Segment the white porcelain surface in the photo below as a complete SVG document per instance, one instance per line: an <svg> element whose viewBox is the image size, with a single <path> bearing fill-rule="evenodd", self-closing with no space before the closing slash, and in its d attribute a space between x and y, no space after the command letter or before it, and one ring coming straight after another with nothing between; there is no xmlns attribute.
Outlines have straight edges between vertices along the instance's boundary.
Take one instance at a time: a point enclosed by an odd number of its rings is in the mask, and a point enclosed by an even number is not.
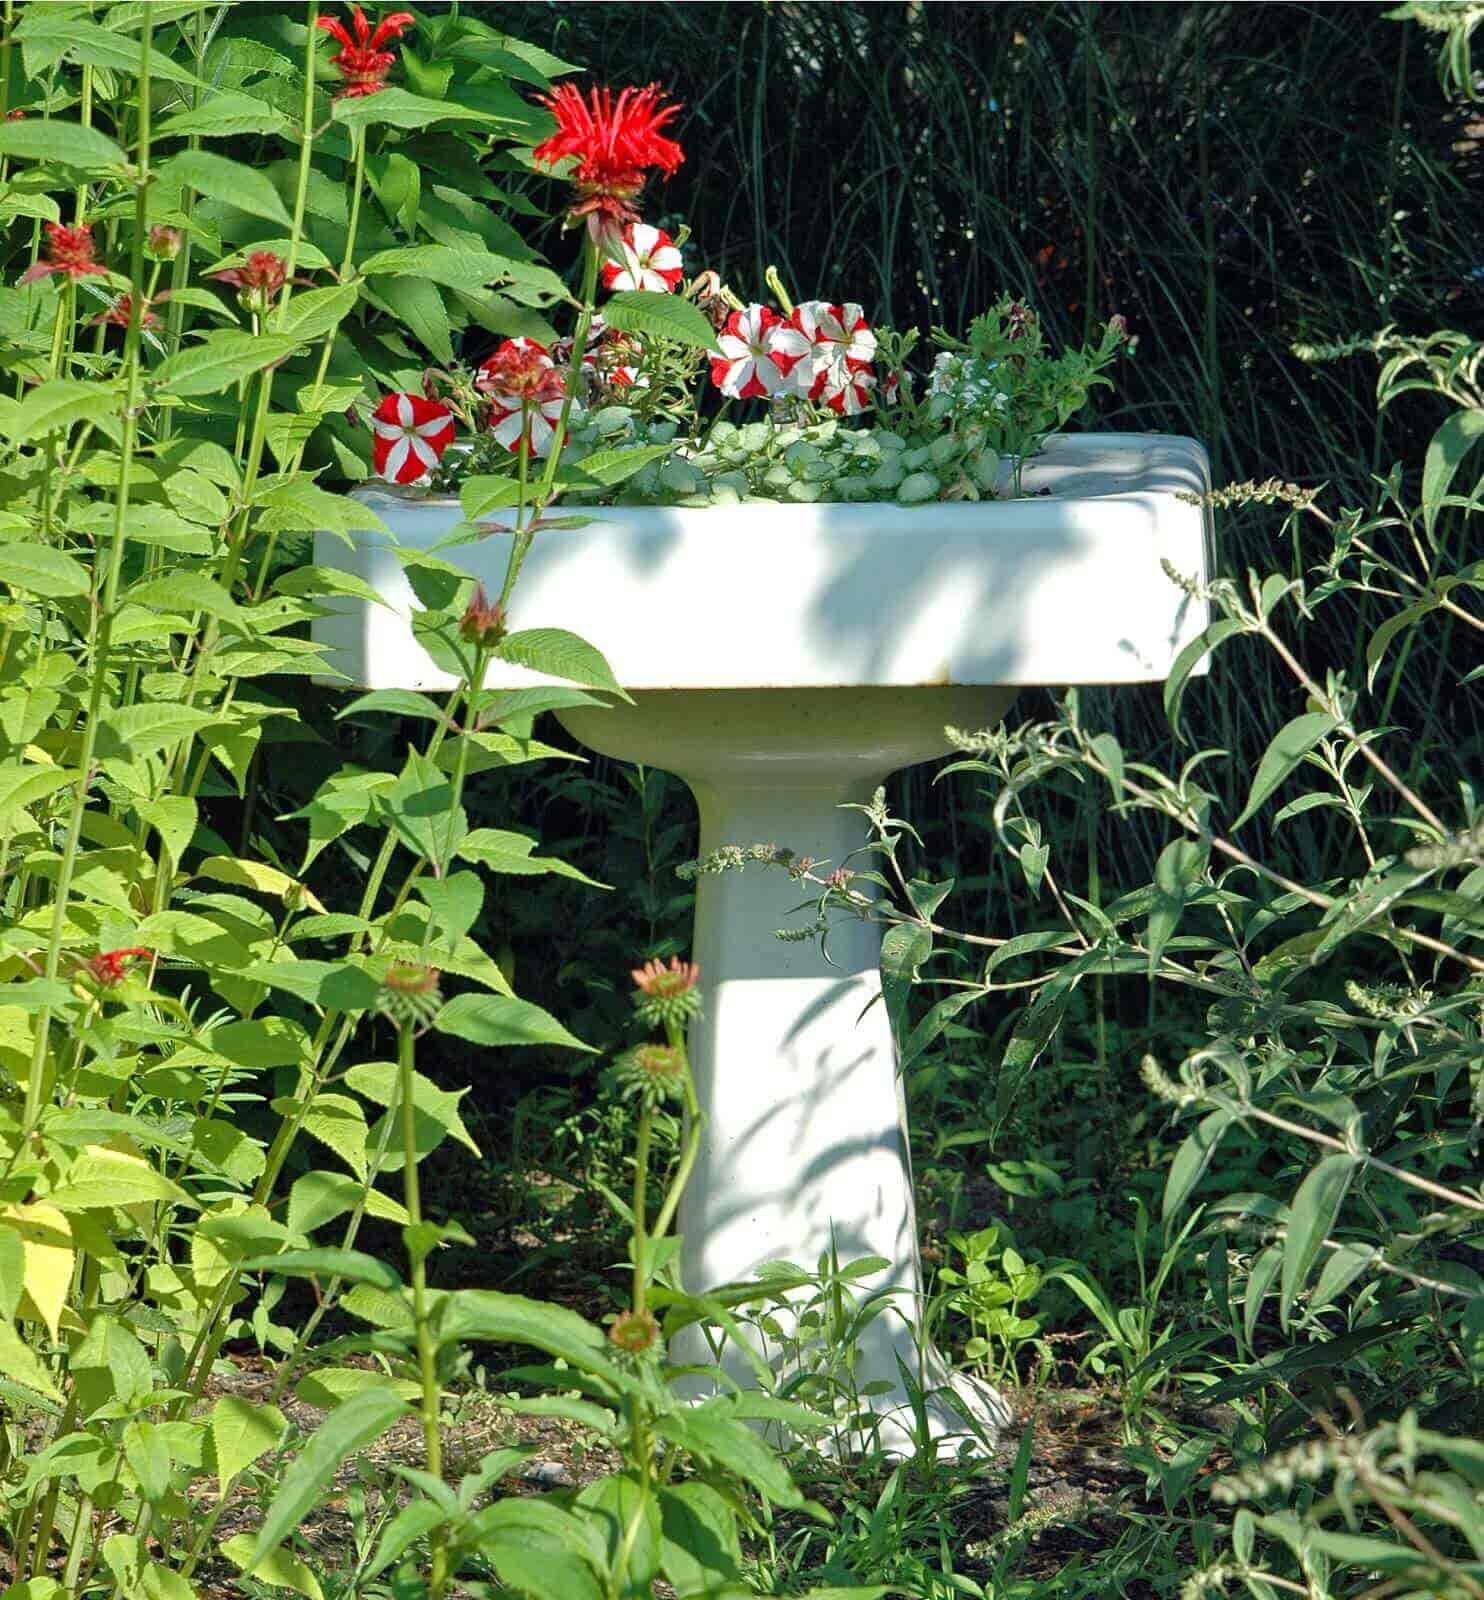
<svg viewBox="0 0 1484 1600"><path fill-rule="evenodd" d="M514 595L513 627L565 627L600 647L636 705L563 711L565 726L591 748L680 774L699 800L703 855L720 845L771 842L836 864L867 840L866 820L841 804L862 801L894 770L947 752L943 725L992 726L1022 685L1158 681L1207 622L1206 608L1168 581L1160 560L1193 577L1208 572L1209 515L1178 497L1210 488L1205 453L1195 441L1165 436L1085 435L1055 439L1025 472L1026 500L922 506L757 504L706 510L603 508L586 528L538 534ZM694 955L702 967L707 1010L690 1043L707 1125L700 1161L681 1213L684 1283L697 1291L749 1277L762 1262L786 1259L810 1268L833 1245L842 1260L878 1254L892 1265L861 1287L895 1291L894 1306L862 1341L858 1382L884 1379L893 1388L874 1401L881 1443L898 1456L913 1448L898 1358L945 1390L929 1409L936 1450L952 1450L965 1436L965 1415L990 1434L1008 1418L998 1396L949 1370L918 1335L920 1277L904 1104L879 983L880 938L875 924L847 921L831 936L827 961L815 943L783 943L772 936L804 896L780 869L758 868L699 880ZM385 537L359 537L355 549L321 535L315 559L358 573L396 609L345 603L314 630L353 685L447 689L404 620L413 598ZM406 500L374 489L362 492L402 545L430 548L460 519L456 503ZM500 535L444 553L498 591L509 543ZM492 681L504 687L539 681L534 674L503 665ZM674 1354L696 1360L703 1353L693 1335Z"/></svg>
<svg viewBox="0 0 1484 1600"><path fill-rule="evenodd" d="M513 627L562 626L598 646L628 688L728 688L778 686L1119 683L1157 680L1206 622L1204 608L1175 589L1160 568L1165 557L1182 573L1200 574L1207 566L1207 513L1175 497L1210 487L1205 451L1193 440L1171 436L1103 434L1057 437L1026 469L1027 499L923 506L759 503L716 508L601 508L586 527L540 533L523 570L510 613ZM351 682L368 687L452 688L401 624L379 610L345 602L315 628ZM358 573L405 615L414 600L385 537L358 534L352 551L337 537L319 535L314 559ZM456 501L407 499L375 486L359 492L403 545L430 548L460 519ZM508 557L508 534L444 552L497 593ZM503 687L540 681L523 669L502 665L489 681Z"/></svg>

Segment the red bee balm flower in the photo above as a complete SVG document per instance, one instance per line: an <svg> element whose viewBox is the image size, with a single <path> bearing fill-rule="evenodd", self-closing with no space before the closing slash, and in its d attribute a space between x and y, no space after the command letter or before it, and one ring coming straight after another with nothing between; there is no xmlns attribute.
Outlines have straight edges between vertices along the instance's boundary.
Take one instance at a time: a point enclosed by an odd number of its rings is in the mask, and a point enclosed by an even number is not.
<svg viewBox="0 0 1484 1600"><path fill-rule="evenodd" d="M45 259L35 263L20 276L19 283L28 283L50 275L59 273L75 280L84 276L105 274L107 269L94 259L94 246L91 225L83 224L70 228L57 223L45 222Z"/></svg>
<svg viewBox="0 0 1484 1600"><path fill-rule="evenodd" d="M84 968L97 984L104 987L112 987L121 983L127 974L127 963L135 959L150 959L153 952L141 947L128 947L98 953L84 962Z"/></svg>
<svg viewBox="0 0 1484 1600"><path fill-rule="evenodd" d="M373 462L376 472L390 483L409 484L423 477L434 469L454 437L455 427L452 411L441 403L411 393L395 393L385 397L372 414L373 444Z"/></svg>
<svg viewBox="0 0 1484 1600"><path fill-rule="evenodd" d="M252 251L241 265L205 273L206 277L234 286L238 289L240 302L250 310L261 314L265 312L286 281L287 263L273 251Z"/></svg>
<svg viewBox="0 0 1484 1600"><path fill-rule="evenodd" d="M671 176L685 159L680 145L660 132L680 112L677 104L662 104L658 85L623 89L615 98L610 88L593 88L585 99L575 85L563 84L540 100L557 119L558 131L532 151L534 161L550 167L567 158L577 158L569 176L579 197L568 213L573 219L586 216L596 233L605 223L615 225L638 220L635 202L651 166Z"/></svg>
<svg viewBox="0 0 1484 1600"><path fill-rule="evenodd" d="M340 20L323 16L316 19L316 25L330 34L341 46L340 51L331 57L331 61L341 72L345 85L334 98L361 97L376 93L386 87L387 74L395 63L395 55L382 47L416 24L416 18L410 13L396 12L382 18L373 30L360 4L352 7L350 31Z"/></svg>
<svg viewBox="0 0 1484 1600"><path fill-rule="evenodd" d="M91 325L109 324L127 329L130 324L133 307L133 295L127 292L117 297L105 311L91 319ZM146 301L140 313L140 328L149 329L158 326L159 318ZM158 296L156 300L168 298L168 291Z"/></svg>

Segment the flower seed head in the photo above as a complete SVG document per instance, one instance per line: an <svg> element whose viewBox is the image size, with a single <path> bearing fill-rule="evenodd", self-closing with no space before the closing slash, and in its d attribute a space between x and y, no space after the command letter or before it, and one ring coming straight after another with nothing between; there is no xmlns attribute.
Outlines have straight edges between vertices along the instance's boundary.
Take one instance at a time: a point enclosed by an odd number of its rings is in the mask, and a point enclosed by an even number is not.
<svg viewBox="0 0 1484 1600"><path fill-rule="evenodd" d="M660 1340L660 1328L655 1318L647 1311L628 1310L619 1314L610 1325L609 1340L619 1350L632 1355L639 1355L655 1347Z"/></svg>
<svg viewBox="0 0 1484 1600"><path fill-rule="evenodd" d="M618 1059L616 1067L620 1090L624 1097L637 1099L648 1110L668 1101L679 1101L683 1096L687 1067L684 1052L677 1047L665 1044L649 1043L633 1048Z"/></svg>

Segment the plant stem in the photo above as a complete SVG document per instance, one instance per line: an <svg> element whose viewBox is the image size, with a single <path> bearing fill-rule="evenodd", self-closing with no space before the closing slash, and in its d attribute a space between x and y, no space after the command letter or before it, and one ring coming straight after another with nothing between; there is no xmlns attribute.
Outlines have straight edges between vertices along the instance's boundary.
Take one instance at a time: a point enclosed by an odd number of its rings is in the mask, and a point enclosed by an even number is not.
<svg viewBox="0 0 1484 1600"><path fill-rule="evenodd" d="M404 1023L398 1031L399 1088L404 1154L404 1204L410 1220L407 1226L412 1277L414 1317L422 1394L421 1411L427 1471L436 1478L442 1477L440 1414L441 1394L437 1377L436 1347L428 1315L425 1259L428 1250L419 1235L422 1226L414 1093L414 1033L412 1023ZM442 1600L447 1584L447 1555L440 1528L432 1533L432 1567L429 1592L432 1600Z"/></svg>
<svg viewBox="0 0 1484 1600"><path fill-rule="evenodd" d="M91 631L89 700L81 732L77 780L55 891L55 902L45 964L45 978L56 981L67 930L67 915L91 781L91 774L108 675L112 631L124 553L133 461L137 445L140 381L140 344L144 289L143 246L147 223L150 146L150 77L153 19L147 7L142 16L138 96L139 116L134 231L131 254L131 311L124 348L124 396L119 454L120 466L111 536ZM50 1003L42 1005L36 1020L34 1045L24 1104L21 1146L36 1127L40 1117L52 1011Z"/></svg>

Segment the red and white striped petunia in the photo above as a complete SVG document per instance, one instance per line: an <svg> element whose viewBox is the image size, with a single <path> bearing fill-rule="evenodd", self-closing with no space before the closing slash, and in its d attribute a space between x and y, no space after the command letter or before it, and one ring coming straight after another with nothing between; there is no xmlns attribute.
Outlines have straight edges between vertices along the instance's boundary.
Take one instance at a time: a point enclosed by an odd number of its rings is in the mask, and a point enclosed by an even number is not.
<svg viewBox="0 0 1484 1600"><path fill-rule="evenodd" d="M850 374L868 370L877 352L876 339L859 304L810 301L798 303L789 319L790 326L806 342L808 358L793 369L793 387L799 393L816 400L825 398L828 392L847 388Z"/></svg>
<svg viewBox="0 0 1484 1600"><path fill-rule="evenodd" d="M604 234L604 246L610 257L601 266L601 285L608 291L641 290L656 292L672 292L679 286L683 275L680 251L666 232L647 223L628 223L619 234L609 233Z"/></svg>
<svg viewBox="0 0 1484 1600"><path fill-rule="evenodd" d="M388 481L404 485L416 482L434 469L454 437L455 429L453 414L447 406L413 393L393 393L384 397L371 416L373 435L373 462L377 474Z"/></svg>
<svg viewBox="0 0 1484 1600"><path fill-rule="evenodd" d="M550 452L564 401L559 396L551 399L528 401L528 451L532 457L544 457ZM489 430L497 440L513 453L519 451L522 428L522 403L517 397L492 395L488 412ZM581 414L582 406L574 400L569 413L569 424Z"/></svg>
<svg viewBox="0 0 1484 1600"><path fill-rule="evenodd" d="M827 386L815 396L837 414L844 416L858 415L871 407L870 391L875 387L876 379L873 372L866 367L848 369L841 383Z"/></svg>
<svg viewBox="0 0 1484 1600"><path fill-rule="evenodd" d="M753 304L731 313L716 340L723 355L711 358L711 380L722 393L732 398L766 397L781 390L794 363L799 359L782 318L768 306Z"/></svg>

